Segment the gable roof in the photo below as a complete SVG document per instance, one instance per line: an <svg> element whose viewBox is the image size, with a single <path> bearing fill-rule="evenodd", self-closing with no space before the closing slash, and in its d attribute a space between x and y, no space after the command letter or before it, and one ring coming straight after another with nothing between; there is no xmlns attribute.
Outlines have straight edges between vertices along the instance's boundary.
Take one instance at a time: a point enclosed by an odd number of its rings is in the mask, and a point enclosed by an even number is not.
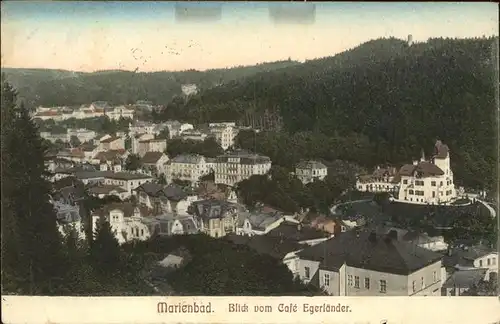
<svg viewBox="0 0 500 324"><path fill-rule="evenodd" d="M127 153L128 152L124 149L119 149L115 150L111 150L100 152L97 153L94 158L95 159L102 161L113 161L117 159L123 158Z"/></svg>
<svg viewBox="0 0 500 324"><path fill-rule="evenodd" d="M238 245L246 245L246 246L260 254L264 254L282 260L288 253L292 252L297 251L303 248L300 244L291 240L263 235L246 236L238 235L233 233L227 235L224 239Z"/></svg>
<svg viewBox="0 0 500 324"><path fill-rule="evenodd" d="M156 164L163 156L167 156L162 152L148 152L142 157L141 162L143 164Z"/></svg>
<svg viewBox="0 0 500 324"><path fill-rule="evenodd" d="M401 167L399 171L399 176L413 176L414 172L420 173L422 177L428 177L444 175L444 171L434 164L430 162L426 161L421 161L416 165L410 164L406 164Z"/></svg>
<svg viewBox="0 0 500 324"><path fill-rule="evenodd" d="M137 192L141 191L146 193L149 197L150 196L156 197L163 193L164 186L157 183L149 183L149 182L141 185L135 189Z"/></svg>
<svg viewBox="0 0 500 324"><path fill-rule="evenodd" d="M254 230L265 230L266 227L279 220L283 216L279 213L269 213L247 212L241 212L238 216L238 225L243 227L245 220L248 220Z"/></svg>
<svg viewBox="0 0 500 324"><path fill-rule="evenodd" d="M297 164L296 168L299 169L326 169L327 167L322 163L318 161L311 160L309 161L302 161Z"/></svg>
<svg viewBox="0 0 500 324"><path fill-rule="evenodd" d="M442 287L445 288L471 288L479 283L485 276L488 269L484 269L478 268L480 269L475 269L461 270L455 271L445 282Z"/></svg>
<svg viewBox="0 0 500 324"><path fill-rule="evenodd" d="M437 262L442 259L442 255L420 247L393 239L388 239L386 236L378 237L367 231L349 231L335 236L335 237L313 246L305 249L298 254L301 259L317 261L321 262L322 268L337 271L342 264L346 263L348 266L382 272L403 275L407 275L433 263Z"/></svg>
<svg viewBox="0 0 500 324"><path fill-rule="evenodd" d="M196 201L192 203L190 207L194 214L203 219L207 219L220 218L225 216L226 212L235 211L239 209L237 205L224 200L207 199L209 200Z"/></svg>
<svg viewBox="0 0 500 324"><path fill-rule="evenodd" d="M121 139L121 137L116 136L112 136L112 137L99 141L102 143L110 143L117 140Z"/></svg>
<svg viewBox="0 0 500 324"><path fill-rule="evenodd" d="M280 225L270 231L266 234L267 236L278 237L283 237L297 242L318 239L325 238L329 236L328 234L320 230L310 227L303 226L302 224L293 223L288 221L283 221Z"/></svg>

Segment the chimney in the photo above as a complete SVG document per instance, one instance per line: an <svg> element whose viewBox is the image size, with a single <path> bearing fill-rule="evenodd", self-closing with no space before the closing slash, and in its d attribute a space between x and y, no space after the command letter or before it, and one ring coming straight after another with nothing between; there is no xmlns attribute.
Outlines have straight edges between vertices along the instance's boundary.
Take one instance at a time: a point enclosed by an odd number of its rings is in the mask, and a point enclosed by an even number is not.
<svg viewBox="0 0 500 324"><path fill-rule="evenodd" d="M416 160L413 160L413 165L418 165L418 162L420 161Z"/></svg>
<svg viewBox="0 0 500 324"><path fill-rule="evenodd" d="M421 157L420 161L423 162L425 161L425 153L422 147L421 152Z"/></svg>
<svg viewBox="0 0 500 324"><path fill-rule="evenodd" d="M368 240L373 243L375 243L377 241L377 237L376 233L372 231L369 235Z"/></svg>

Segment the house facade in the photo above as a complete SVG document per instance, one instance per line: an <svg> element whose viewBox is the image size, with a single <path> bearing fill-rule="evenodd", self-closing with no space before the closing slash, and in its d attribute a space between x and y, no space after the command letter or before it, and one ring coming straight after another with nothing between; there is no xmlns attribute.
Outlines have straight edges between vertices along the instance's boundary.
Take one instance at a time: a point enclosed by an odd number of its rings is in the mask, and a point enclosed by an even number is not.
<svg viewBox="0 0 500 324"><path fill-rule="evenodd" d="M132 195L132 191L141 185L151 181L154 179L149 175L139 173L121 172L107 172L104 177L104 184L109 185L118 186L126 190L128 196Z"/></svg>
<svg viewBox="0 0 500 324"><path fill-rule="evenodd" d="M152 174L157 175L165 174L167 170L166 165L169 160L168 156L162 152L147 152L141 159L141 164L146 170Z"/></svg>
<svg viewBox="0 0 500 324"><path fill-rule="evenodd" d="M315 179L322 180L326 177L328 173L328 169L323 163L316 161L302 161L296 166L295 173L296 175L302 183L306 184L314 181Z"/></svg>
<svg viewBox="0 0 500 324"><path fill-rule="evenodd" d="M188 212L193 215L198 224L198 227L201 232L215 238L220 238L225 236L228 234L236 232L236 227L238 216L238 212L242 211L238 205L221 200L209 199L211 200L205 200L193 202L189 207Z"/></svg>
<svg viewBox="0 0 500 324"><path fill-rule="evenodd" d="M420 161L414 161L413 164L409 164L402 166L399 172L400 178L398 200L406 203L429 204L447 204L454 200L457 196L454 183L453 174L450 164L449 147L438 140L435 144L435 155L427 162L423 153Z"/></svg>
<svg viewBox="0 0 500 324"><path fill-rule="evenodd" d="M174 181L174 179L191 181L189 182L193 183L197 183L201 177L210 173L212 169L212 164L207 162L206 158L200 155L196 154L182 154L173 158L167 163L166 170L166 177L168 182Z"/></svg>
<svg viewBox="0 0 500 324"><path fill-rule="evenodd" d="M396 170L396 168L388 166L384 167L377 166L377 167L372 174L361 175L357 177L356 186L357 191L375 192L382 192L397 193L399 189L399 184L400 180Z"/></svg>
<svg viewBox="0 0 500 324"><path fill-rule="evenodd" d="M124 138L115 136L114 136L109 137L104 139L101 139L99 145L99 149L100 151L119 150L125 150L125 142Z"/></svg>
<svg viewBox="0 0 500 324"><path fill-rule="evenodd" d="M210 123L209 126L210 132L225 151L234 146L234 141L238 133L238 129L236 127L235 123Z"/></svg>
<svg viewBox="0 0 500 324"><path fill-rule="evenodd" d="M235 151L221 155L216 158L214 172L215 170L215 183L219 183L233 186L237 183L249 178L253 175L262 175L267 173L271 167L271 161L269 157L256 154L253 154L243 150L235 150Z"/></svg>
<svg viewBox="0 0 500 324"><path fill-rule="evenodd" d="M147 140L142 140L138 141L137 154L142 157L147 153L150 152L163 152L166 150L167 146L167 141L164 139L145 139Z"/></svg>
<svg viewBox="0 0 500 324"><path fill-rule="evenodd" d="M392 238L392 234L379 237L372 232L351 231L339 234L333 238L305 249L297 253L298 259L299 277L305 282L310 282L317 285L333 296L441 296L441 282L442 255Z"/></svg>

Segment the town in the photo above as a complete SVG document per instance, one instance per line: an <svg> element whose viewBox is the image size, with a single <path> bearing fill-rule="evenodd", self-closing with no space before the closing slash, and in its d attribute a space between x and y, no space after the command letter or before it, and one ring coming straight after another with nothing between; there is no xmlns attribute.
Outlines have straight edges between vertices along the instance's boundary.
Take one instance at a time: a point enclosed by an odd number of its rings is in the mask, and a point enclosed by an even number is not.
<svg viewBox="0 0 500 324"><path fill-rule="evenodd" d="M92 296L168 295L347 296L494 296L498 288L498 207L496 161L491 103L494 97L487 86L492 62L487 60L493 38L455 39L433 38L416 42L411 34L406 38L376 38L331 57L298 62L290 60L204 71L157 72L119 71L78 72L49 70L7 69L2 75L2 242L4 290L10 294Z"/></svg>
<svg viewBox="0 0 500 324"><path fill-rule="evenodd" d="M329 295L342 296L406 295L411 296L468 295L472 291L494 291L498 272L498 254L493 245L460 243L450 244L436 229L450 227L437 221L431 234L427 226L405 227L403 223L381 221L351 210L360 205L376 210L388 205L414 205L428 209L439 208L480 208L492 218L497 217L493 204L486 202L486 192L466 192L464 187L456 187L450 159L450 148L440 140L436 140L433 154L427 158L422 150L421 158L401 166L378 166L372 172L356 174L356 181L342 196L357 195L360 199L329 205L329 212L323 213L307 208L291 213L263 204L251 207L243 202L241 183L257 176L273 177L273 162L269 157L238 148L237 135L243 131L260 132L232 121L194 125L173 120L160 123L138 120L134 113L145 104L112 107L105 102L95 102L73 110L67 107L38 107L32 116L42 126L47 123L54 126L70 119L103 118L123 125L122 129L106 134L87 128L67 128L66 133L41 132L40 136L58 149L48 152L45 163L55 190L51 200L56 210L60 230L63 235L71 228L76 229L81 239L96 232L102 222L108 222L117 241L121 244L167 236L203 234L216 239L227 240L236 245L245 245L261 254L268 254L282 262L295 277L322 290ZM323 181L329 174L327 166L320 161L304 160L288 176L298 179L303 185ZM172 251L155 266L165 268L166 273L155 269L148 279L157 290L154 283L164 281L168 269L181 271L190 251ZM196 153L179 151L175 156L169 155L168 147L172 140L201 144L212 141L218 145L220 154L206 156ZM88 215L83 214L82 202L91 197L106 201ZM145 109L157 109L151 105Z"/></svg>

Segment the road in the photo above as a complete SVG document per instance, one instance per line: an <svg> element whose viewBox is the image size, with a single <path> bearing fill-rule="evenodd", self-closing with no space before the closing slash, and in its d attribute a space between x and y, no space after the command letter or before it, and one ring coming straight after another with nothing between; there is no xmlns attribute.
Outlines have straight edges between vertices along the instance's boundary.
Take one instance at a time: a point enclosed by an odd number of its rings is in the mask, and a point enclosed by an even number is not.
<svg viewBox="0 0 500 324"><path fill-rule="evenodd" d="M490 211L492 218L495 218L496 217L496 213L495 209L490 206L487 202L477 199L476 200L482 204Z"/></svg>
<svg viewBox="0 0 500 324"><path fill-rule="evenodd" d="M373 200L371 199L359 199L361 200L357 200L346 202L345 202L332 206L330 210L333 215L337 215L337 208L341 206L342 205L354 203L363 202L369 202Z"/></svg>

